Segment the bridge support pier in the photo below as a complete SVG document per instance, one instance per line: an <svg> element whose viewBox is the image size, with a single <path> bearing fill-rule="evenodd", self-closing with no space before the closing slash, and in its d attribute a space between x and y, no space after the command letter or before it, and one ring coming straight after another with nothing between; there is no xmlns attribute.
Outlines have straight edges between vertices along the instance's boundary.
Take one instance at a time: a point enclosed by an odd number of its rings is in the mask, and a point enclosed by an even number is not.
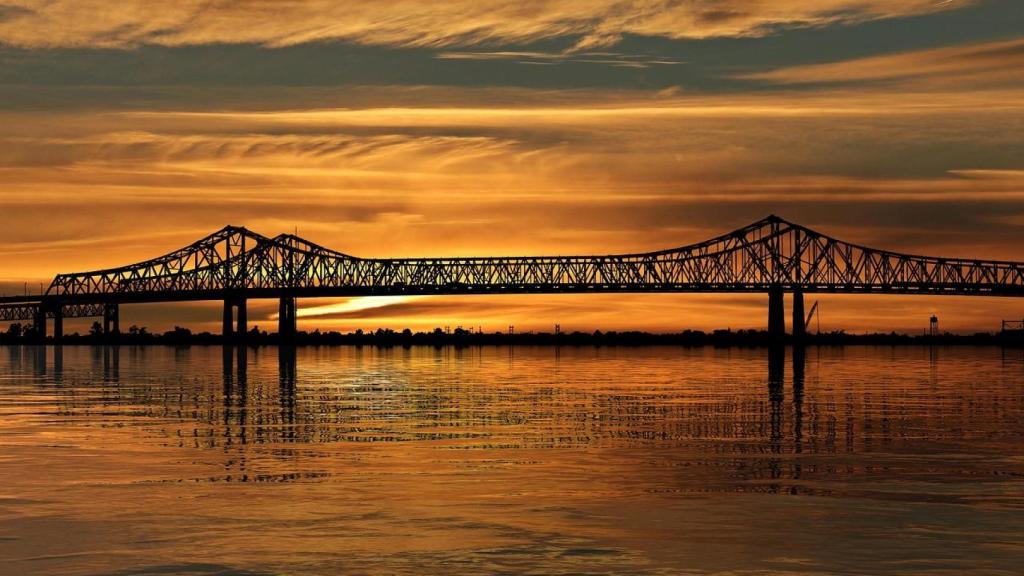
<svg viewBox="0 0 1024 576"><path fill-rule="evenodd" d="M236 330L236 340L240 343L244 342L248 333L247 316L247 303L244 298L240 298L236 303L237 307Z"/></svg>
<svg viewBox="0 0 1024 576"><path fill-rule="evenodd" d="M781 286L772 286L769 290L769 304L768 327L769 337L771 345L777 345L784 344L785 340L785 320L784 293Z"/></svg>
<svg viewBox="0 0 1024 576"><path fill-rule="evenodd" d="M231 340L232 340L234 335L233 304L231 300L225 300L223 306L222 335L223 342L226 344Z"/></svg>
<svg viewBox="0 0 1024 576"><path fill-rule="evenodd" d="M119 322L119 305L116 303L109 303L104 305L103 322L103 332L108 340L115 340L120 333Z"/></svg>
<svg viewBox="0 0 1024 576"><path fill-rule="evenodd" d="M295 297L284 297L280 299L279 307L278 330L278 335L280 343L293 343L297 332L297 319L296 314L297 306Z"/></svg>
<svg viewBox="0 0 1024 576"><path fill-rule="evenodd" d="M247 318L246 301L243 297L234 299L225 299L224 303L222 329L222 335L224 344L228 344L232 342L243 342L248 329L247 326ZM237 307L237 316L234 314Z"/></svg>
<svg viewBox="0 0 1024 576"><path fill-rule="evenodd" d="M62 341L63 333L63 307L58 303L54 308L54 341L58 343Z"/></svg>
<svg viewBox="0 0 1024 576"><path fill-rule="evenodd" d="M806 334L804 303L804 295L801 289L797 288L792 295L792 333L794 345L801 345L805 342Z"/></svg>
<svg viewBox="0 0 1024 576"><path fill-rule="evenodd" d="M34 328L36 333L36 337L42 342L45 341L47 331L46 312L44 308L41 305L36 311L34 319Z"/></svg>

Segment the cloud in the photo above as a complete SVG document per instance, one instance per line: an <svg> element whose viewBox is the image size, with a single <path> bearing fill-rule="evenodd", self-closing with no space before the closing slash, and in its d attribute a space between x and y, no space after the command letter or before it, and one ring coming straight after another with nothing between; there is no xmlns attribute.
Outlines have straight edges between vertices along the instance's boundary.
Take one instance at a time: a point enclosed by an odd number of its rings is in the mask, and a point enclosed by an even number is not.
<svg viewBox="0 0 1024 576"><path fill-rule="evenodd" d="M761 36L785 27L808 27L914 15L959 8L974 1L940 2L933 0L705 0L681 3L661 0L455 0L438 3L419 0L396 0L383 7L377 0L357 0L341 3L330 0L262 0L243 2L209 2L205 0L184 0L162 4L157 10L149 0L16 0L5 5L6 18L0 19L0 43L22 47L128 47L147 44L172 46L223 43L253 43L271 46L283 46L323 41L342 41L373 45L436 47L520 43L559 37L575 37L578 50L610 45L626 34L678 38Z"/></svg>
<svg viewBox="0 0 1024 576"><path fill-rule="evenodd" d="M658 58L641 54L623 54L611 52L576 52L572 51L552 52L520 51L452 51L438 53L436 58L443 60L475 60L479 61L498 60L513 60L521 64L540 65L551 65L565 63L578 63L607 65L616 67L644 69L654 66L674 65L685 64L683 61L665 58Z"/></svg>
<svg viewBox="0 0 1024 576"><path fill-rule="evenodd" d="M742 94L699 94L628 91L563 91L428 89L377 90L342 108L328 108L294 99L288 108L259 110L194 110L0 112L6 135L0 137L0 166L12 187L36 170L33 177L92 185L115 184L165 188L291 186L307 190L359 186L428 190L443 185L448 192L478 193L481 187L502 189L503 195L552 194L552 190L590 190L590 195L663 193L676 182L705 178L708 182L774 175L938 178L953 170L1018 170L1024 92L1020 89L941 91L844 90Z"/></svg>
<svg viewBox="0 0 1024 576"><path fill-rule="evenodd" d="M1024 68L1024 38L1009 40L914 51L820 64L787 67L767 72L744 75L739 78L785 84L833 83L852 83L870 81L919 79L946 79L947 83L976 87L980 81L1006 83L1019 86L1023 83L1021 73Z"/></svg>
<svg viewBox="0 0 1024 576"><path fill-rule="evenodd" d="M509 153L515 145L514 141L482 136L453 136L437 135L421 136L398 134L361 136L331 133L319 134L230 134L204 133L178 134L128 131L86 135L78 138L18 137L3 139L9 146L0 156L0 165L65 165L81 163L102 163L127 164L135 163L186 164L197 170L208 164L210 169L223 170L234 165L237 170L245 167L265 170L302 167L312 169L344 168L348 170L371 170L401 164L408 170L427 169L454 168L461 163L482 161L487 158Z"/></svg>
<svg viewBox="0 0 1024 576"><path fill-rule="evenodd" d="M0 4L0 22L11 21L23 16L30 16L35 15L35 12L25 7L5 4Z"/></svg>
<svg viewBox="0 0 1024 576"><path fill-rule="evenodd" d="M771 201L884 203L897 200L906 202L1005 201L1021 190L1004 172L1019 169L1024 97L1013 91L934 95L845 92L805 94L715 95L511 91L486 107L469 92L460 107L448 93L422 90L418 108L403 90L391 97L385 90L359 107L267 110L0 113L7 135L0 137L0 198L10 215L36 205L51 210L85 197L85 215L112 204L207 207L211 228L225 224L223 212L268 223L274 210L287 231L290 219L366 222L382 214L423 215L432 221L445 212L474 227L523 206L575 204L581 213L627 202L641 209L650 204L700 200L722 204L758 204L770 211ZM949 176L952 170L1002 171L1003 177L968 182ZM573 231L563 223L551 221L552 230ZM520 217L551 220L545 211ZM134 214L127 226L150 219ZM293 205L309 210L310 216L295 213ZM416 221L402 222L402 228L414 229Z"/></svg>

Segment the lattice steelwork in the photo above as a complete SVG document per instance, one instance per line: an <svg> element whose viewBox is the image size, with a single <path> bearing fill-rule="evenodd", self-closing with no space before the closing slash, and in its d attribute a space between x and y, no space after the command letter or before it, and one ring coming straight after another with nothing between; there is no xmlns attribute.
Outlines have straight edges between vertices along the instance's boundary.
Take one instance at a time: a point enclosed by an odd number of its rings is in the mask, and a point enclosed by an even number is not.
<svg viewBox="0 0 1024 576"><path fill-rule="evenodd" d="M896 293L1024 296L1024 263L906 255L846 243L772 216L735 231L694 245L648 253L596 256L364 259L336 252L289 234L268 238L239 227L227 227L189 246L165 256L121 268L57 276L46 293L46 300L69 302L130 302L285 296L589 292L764 292L773 287L808 292Z"/></svg>
<svg viewBox="0 0 1024 576"><path fill-rule="evenodd" d="M38 304L9 304L0 306L0 322L34 321L40 309ZM96 302L75 303L64 303L61 307L62 317L85 317L104 316L104 304ZM56 307L44 308L47 318L56 318Z"/></svg>

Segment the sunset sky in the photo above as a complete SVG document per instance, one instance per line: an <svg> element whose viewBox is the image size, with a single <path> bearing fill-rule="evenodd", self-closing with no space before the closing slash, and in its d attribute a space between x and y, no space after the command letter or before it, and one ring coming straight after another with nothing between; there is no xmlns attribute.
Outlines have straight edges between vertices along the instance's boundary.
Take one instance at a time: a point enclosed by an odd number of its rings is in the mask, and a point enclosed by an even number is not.
<svg viewBox="0 0 1024 576"><path fill-rule="evenodd" d="M685 245L774 214L846 240L910 253L1024 260L1024 4L1018 0L725 0L395 1L257 0L232 2L113 0L0 0L0 293L36 292L57 273L122 265L171 251L230 223L268 235L289 231L346 253L369 257L578 254L651 250ZM576 330L611 329L756 328L766 325L766 297L761 295L484 296L300 301L300 329L467 327ZM1024 303L1013 299L823 296L822 329L920 331L934 312L945 330L997 330L1000 318L1024 318ZM121 324L218 330L218 303L124 306ZM250 324L273 330L276 301L251 303Z"/></svg>

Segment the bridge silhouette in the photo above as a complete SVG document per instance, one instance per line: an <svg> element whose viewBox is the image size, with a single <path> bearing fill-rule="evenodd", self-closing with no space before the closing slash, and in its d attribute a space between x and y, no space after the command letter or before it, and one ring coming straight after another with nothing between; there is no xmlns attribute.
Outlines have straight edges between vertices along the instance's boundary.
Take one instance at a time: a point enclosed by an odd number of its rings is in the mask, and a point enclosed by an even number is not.
<svg viewBox="0 0 1024 576"><path fill-rule="evenodd" d="M48 318L53 320L55 341L62 337L64 317L103 317L104 332L118 334L120 304L214 300L223 301L223 335L242 342L247 331L247 300L279 298L279 336L284 340L296 335L296 298L398 295L582 293L692 293L759 292L768 294L768 331L773 342L786 339L784 293L792 293L792 330L794 339L805 336L804 293L910 294L992 296L1024 296L1024 262L919 256L875 249L842 241L773 215L734 231L693 245L645 253L578 256L472 257L442 258L360 258L332 250L288 233L268 238L241 227L226 227L190 245L160 257L117 268L57 275L43 295L0 298L0 321L33 321L37 335L45 337Z"/></svg>

